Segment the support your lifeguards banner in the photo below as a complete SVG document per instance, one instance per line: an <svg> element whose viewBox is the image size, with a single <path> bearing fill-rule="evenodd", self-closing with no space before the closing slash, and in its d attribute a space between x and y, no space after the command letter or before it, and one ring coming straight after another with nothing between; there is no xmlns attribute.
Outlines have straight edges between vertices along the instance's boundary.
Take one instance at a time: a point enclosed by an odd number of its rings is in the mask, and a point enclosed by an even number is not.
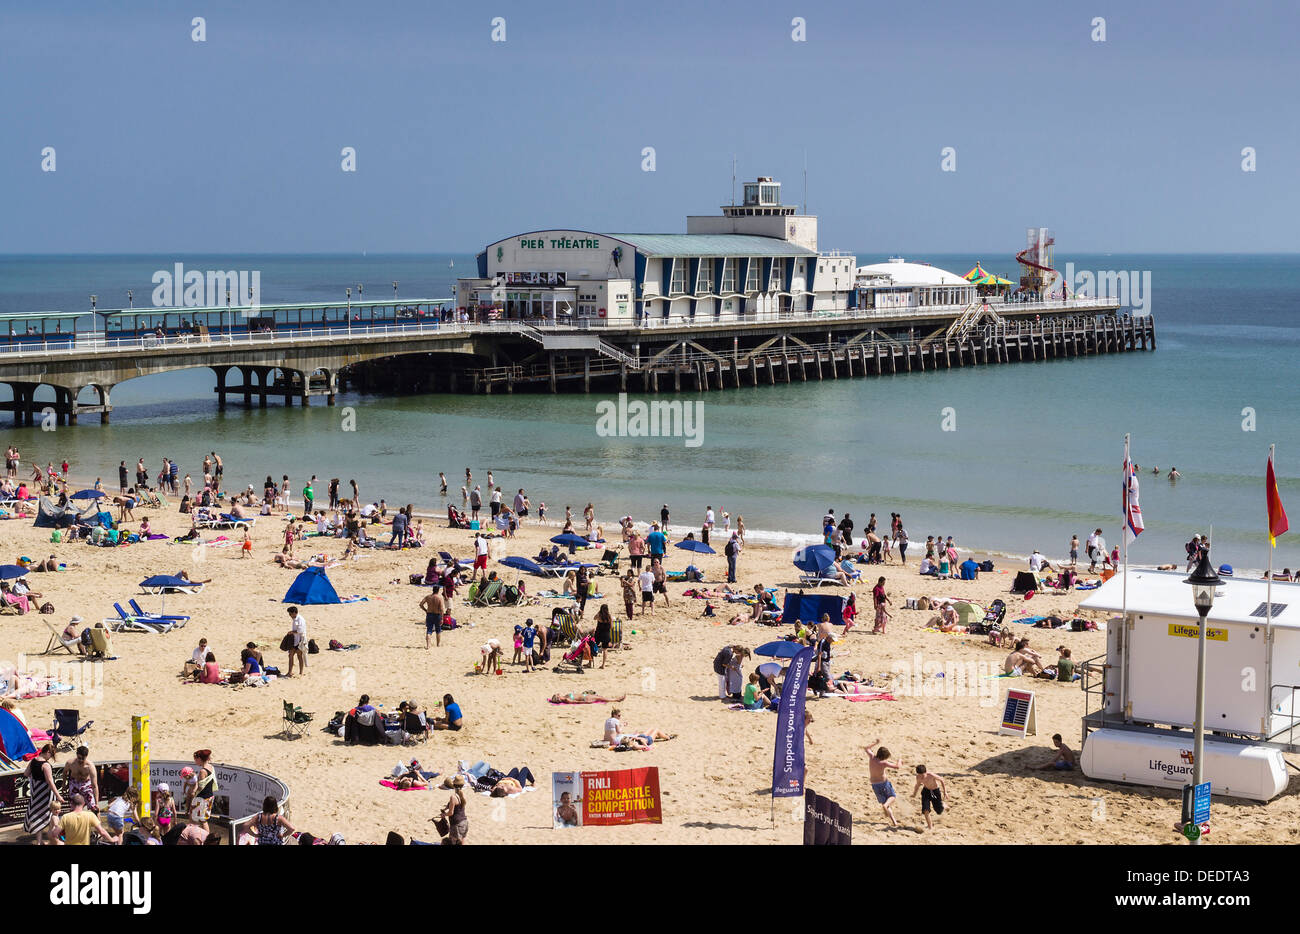
<svg viewBox="0 0 1300 934"><path fill-rule="evenodd" d="M662 807L657 766L627 770L553 774L553 786L556 809L554 827L628 824L635 823L662 823ZM575 795L574 778L580 776Z"/></svg>

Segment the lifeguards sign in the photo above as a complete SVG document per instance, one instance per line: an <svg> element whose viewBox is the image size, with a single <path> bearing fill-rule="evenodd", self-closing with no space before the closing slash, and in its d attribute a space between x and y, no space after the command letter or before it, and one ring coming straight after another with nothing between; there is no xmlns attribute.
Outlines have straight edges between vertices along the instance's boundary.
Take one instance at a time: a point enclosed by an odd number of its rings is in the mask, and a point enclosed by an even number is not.
<svg viewBox="0 0 1300 934"><path fill-rule="evenodd" d="M581 772L582 802L582 826L638 823L662 823L662 813L658 771L657 766L615 771Z"/></svg>

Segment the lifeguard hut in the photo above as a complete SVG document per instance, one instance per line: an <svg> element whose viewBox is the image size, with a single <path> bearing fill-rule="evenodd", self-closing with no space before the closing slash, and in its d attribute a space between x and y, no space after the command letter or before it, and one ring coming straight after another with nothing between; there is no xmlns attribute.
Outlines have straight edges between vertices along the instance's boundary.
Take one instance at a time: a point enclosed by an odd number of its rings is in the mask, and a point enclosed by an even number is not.
<svg viewBox="0 0 1300 934"><path fill-rule="evenodd" d="M1107 654L1089 661L1082 685L1089 698L1083 720L1082 770L1089 778L1179 789L1191 780L1199 621L1183 573L1129 569L1126 608L1121 575L1114 576L1080 603L1080 608L1116 612L1107 625ZM1267 581L1226 579L1207 618L1204 773L1214 793L1267 801L1286 788L1288 775L1282 752L1296 752L1297 694L1300 690L1300 584L1273 582L1271 619L1266 604Z"/></svg>

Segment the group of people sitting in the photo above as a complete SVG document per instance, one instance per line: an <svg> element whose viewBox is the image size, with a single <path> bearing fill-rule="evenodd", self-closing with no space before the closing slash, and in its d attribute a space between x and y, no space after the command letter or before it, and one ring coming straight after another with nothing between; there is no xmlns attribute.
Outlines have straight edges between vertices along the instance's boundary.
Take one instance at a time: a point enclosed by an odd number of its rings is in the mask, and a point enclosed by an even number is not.
<svg viewBox="0 0 1300 934"><path fill-rule="evenodd" d="M430 717L415 700L403 700L394 713L385 713L373 704L369 695L362 694L357 705L347 712L338 712L326 730L341 736L347 744L375 745L384 744L400 744L443 730L460 731L465 725L463 712L451 694L444 694L442 704L443 715Z"/></svg>

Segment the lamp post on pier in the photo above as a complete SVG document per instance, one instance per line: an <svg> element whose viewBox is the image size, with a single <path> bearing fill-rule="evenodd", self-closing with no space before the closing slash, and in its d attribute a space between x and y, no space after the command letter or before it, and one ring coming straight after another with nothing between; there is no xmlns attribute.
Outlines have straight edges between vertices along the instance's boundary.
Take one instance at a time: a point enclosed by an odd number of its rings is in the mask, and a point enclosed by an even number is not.
<svg viewBox="0 0 1300 934"><path fill-rule="evenodd" d="M1204 773L1204 748L1207 624L1208 614L1213 605L1216 589L1223 583L1210 563L1208 549L1201 551L1200 559L1194 571L1184 582L1192 586L1194 606L1199 617L1197 648L1197 671L1192 786L1202 785ZM1200 845L1199 826L1195 832L1185 831L1192 845Z"/></svg>

